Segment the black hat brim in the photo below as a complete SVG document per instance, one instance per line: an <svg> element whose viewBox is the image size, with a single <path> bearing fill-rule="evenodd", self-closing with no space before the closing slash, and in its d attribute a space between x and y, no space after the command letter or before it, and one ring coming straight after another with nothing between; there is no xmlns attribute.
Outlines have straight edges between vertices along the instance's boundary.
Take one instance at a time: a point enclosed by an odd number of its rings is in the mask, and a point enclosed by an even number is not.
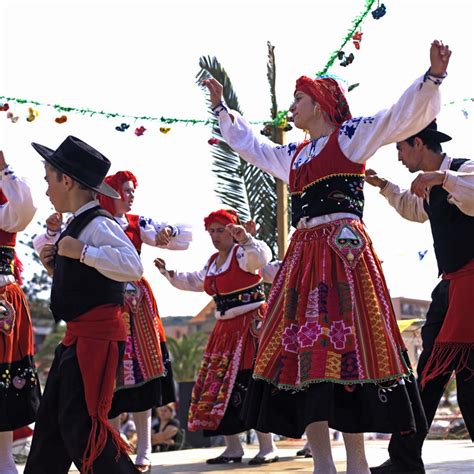
<svg viewBox="0 0 474 474"><path fill-rule="evenodd" d="M103 182L98 185L94 187L89 184L85 182L79 177L75 176L71 171L64 168L59 161L55 159L54 155L55 151L43 145L34 142L30 144L33 146L33 147L45 160L47 162L56 169L66 174L81 184L99 193L111 198L116 199L120 199L121 197L117 191L107 184Z"/></svg>
<svg viewBox="0 0 474 474"><path fill-rule="evenodd" d="M425 129L415 135L438 143L443 143L452 140L452 137L442 132L440 132L436 130Z"/></svg>

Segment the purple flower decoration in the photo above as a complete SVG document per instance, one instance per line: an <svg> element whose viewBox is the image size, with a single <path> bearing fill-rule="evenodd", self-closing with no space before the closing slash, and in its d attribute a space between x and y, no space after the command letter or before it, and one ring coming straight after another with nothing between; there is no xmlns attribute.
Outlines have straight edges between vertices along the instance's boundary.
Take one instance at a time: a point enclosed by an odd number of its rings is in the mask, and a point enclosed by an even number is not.
<svg viewBox="0 0 474 474"><path fill-rule="evenodd" d="M332 343L336 349L343 349L345 346L346 336L352 333L352 328L345 325L343 321L335 321L331 326L329 333L330 339Z"/></svg>
<svg viewBox="0 0 474 474"><path fill-rule="evenodd" d="M298 342L302 348L309 347L313 346L313 345L319 337L321 335L322 331L321 325L317 322L308 322L302 326L298 332Z"/></svg>
<svg viewBox="0 0 474 474"><path fill-rule="evenodd" d="M297 332L298 326L295 324L291 324L290 326L285 328L282 338L282 342L285 350L292 353L298 353L298 339Z"/></svg>

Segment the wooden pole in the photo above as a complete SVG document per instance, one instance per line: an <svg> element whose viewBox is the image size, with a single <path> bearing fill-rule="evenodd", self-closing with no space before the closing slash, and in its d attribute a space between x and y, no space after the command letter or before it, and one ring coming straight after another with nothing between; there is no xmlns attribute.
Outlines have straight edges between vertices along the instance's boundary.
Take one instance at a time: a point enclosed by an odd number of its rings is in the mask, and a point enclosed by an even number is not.
<svg viewBox="0 0 474 474"><path fill-rule="evenodd" d="M278 254L279 259L282 260L285 254L288 244L288 185L279 179L276 179L277 203L277 232ZM283 145L285 140L285 133L283 129L275 127L275 142L279 144Z"/></svg>

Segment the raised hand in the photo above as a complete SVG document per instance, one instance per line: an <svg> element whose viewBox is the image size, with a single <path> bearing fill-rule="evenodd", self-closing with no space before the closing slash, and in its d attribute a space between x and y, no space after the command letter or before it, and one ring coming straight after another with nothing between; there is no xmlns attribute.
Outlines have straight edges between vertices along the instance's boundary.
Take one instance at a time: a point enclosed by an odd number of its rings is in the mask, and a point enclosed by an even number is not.
<svg viewBox="0 0 474 474"><path fill-rule="evenodd" d="M450 57L452 53L448 46L443 44L442 41L434 40L431 45L430 52L430 60L431 64L430 69L430 73L436 76L442 76L446 73Z"/></svg>
<svg viewBox="0 0 474 474"><path fill-rule="evenodd" d="M215 107L221 103L222 101L223 90L223 86L214 78L203 80L202 84L208 88L210 95L211 107Z"/></svg>
<svg viewBox="0 0 474 474"><path fill-rule="evenodd" d="M0 150L0 170L2 170L7 167L7 162L6 164L5 158L3 153L4 152Z"/></svg>
<svg viewBox="0 0 474 474"><path fill-rule="evenodd" d="M46 223L47 229L51 232L57 232L61 230L62 220L62 214L57 212L56 212L52 214L46 219Z"/></svg>
<svg viewBox="0 0 474 474"><path fill-rule="evenodd" d="M226 226L226 230L231 234L235 241L240 244L243 244L249 240L249 235L246 231L244 227L241 225L231 224L227 224Z"/></svg>
<svg viewBox="0 0 474 474"><path fill-rule="evenodd" d="M425 199L428 195L431 187L436 185L440 185L444 182L445 176L445 171L436 170L438 171L423 172L419 174L411 184L411 192L419 197Z"/></svg>
<svg viewBox="0 0 474 474"><path fill-rule="evenodd" d="M172 235L172 231L170 227L166 226L158 232L157 233L155 237L155 242L157 246L164 246L168 245L171 239Z"/></svg>
<svg viewBox="0 0 474 474"><path fill-rule="evenodd" d="M250 220L243 224L243 225L246 231L250 234L255 237L257 233L257 226L255 221L254 220Z"/></svg>
<svg viewBox="0 0 474 474"><path fill-rule="evenodd" d="M384 178L380 178L375 170L371 169L367 169L365 172L365 181L369 184L373 186L378 187L382 189L386 184L388 182Z"/></svg>
<svg viewBox="0 0 474 474"><path fill-rule="evenodd" d="M160 258L156 258L154 261L155 267L159 270L161 274L165 275L167 272L172 278L174 275L174 271L172 270L168 271L166 268L166 264L164 260Z"/></svg>

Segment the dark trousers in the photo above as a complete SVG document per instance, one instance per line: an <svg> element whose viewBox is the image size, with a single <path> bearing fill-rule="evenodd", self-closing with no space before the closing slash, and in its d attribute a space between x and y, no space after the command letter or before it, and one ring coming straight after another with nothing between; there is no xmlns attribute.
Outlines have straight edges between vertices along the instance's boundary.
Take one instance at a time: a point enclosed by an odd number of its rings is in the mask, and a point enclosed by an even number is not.
<svg viewBox="0 0 474 474"><path fill-rule="evenodd" d="M24 472L26 474L67 474L72 462L81 470L81 460L87 444L91 428L91 419L88 413L85 400L83 383L76 354L75 346L66 347L60 344L56 350L54 360L48 376L47 382L37 416L31 449ZM138 472L129 457L123 454L116 461L117 451L110 436L104 450L93 464L94 474L134 474Z"/></svg>
<svg viewBox="0 0 474 474"><path fill-rule="evenodd" d="M432 293L432 301L426 316L426 321L421 332L423 347L417 366L418 380L420 382L421 375L432 352L435 340L440 331L448 309L449 293L449 282L443 280L435 288ZM422 448L427 432L421 432L410 436L402 436L398 434L393 434L389 445L389 455L393 462L407 469L423 469ZM462 370L456 376L458 403L471 438L474 439L474 377L466 370ZM452 373L446 373L428 382L424 389L420 389L421 400L425 411L428 426L431 426L436 411L450 377ZM469 366L474 368L474 360L469 360Z"/></svg>

